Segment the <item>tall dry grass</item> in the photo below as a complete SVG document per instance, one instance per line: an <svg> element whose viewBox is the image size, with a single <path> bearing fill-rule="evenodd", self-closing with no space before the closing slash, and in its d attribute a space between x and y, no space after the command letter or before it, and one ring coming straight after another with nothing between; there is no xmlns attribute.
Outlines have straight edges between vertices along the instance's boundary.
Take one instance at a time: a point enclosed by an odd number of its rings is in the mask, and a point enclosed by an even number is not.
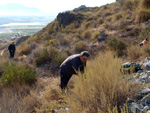
<svg viewBox="0 0 150 113"><path fill-rule="evenodd" d="M138 60L139 61L145 58L145 57L149 57L150 55L150 45L146 44L148 45L143 45L141 48L139 45L135 45L128 47L127 54L128 54L128 58L133 61L137 61Z"/></svg>
<svg viewBox="0 0 150 113"><path fill-rule="evenodd" d="M138 9L137 18L137 22L144 22L149 20L150 16L150 1L148 0L140 0L139 6Z"/></svg>
<svg viewBox="0 0 150 113"><path fill-rule="evenodd" d="M128 99L126 98L133 96L139 89L138 85L130 83L129 83L127 79L123 79L120 70L120 65L122 64L122 60L114 57L110 51L110 53L102 54L98 56L93 60L88 63L87 69L83 75L80 74L76 81L74 85L74 89L72 89L69 97L68 98L68 104L70 107L70 111L73 113L82 113L80 112L89 113L95 113L99 111L106 112L111 111L115 106L119 106L120 105Z"/></svg>

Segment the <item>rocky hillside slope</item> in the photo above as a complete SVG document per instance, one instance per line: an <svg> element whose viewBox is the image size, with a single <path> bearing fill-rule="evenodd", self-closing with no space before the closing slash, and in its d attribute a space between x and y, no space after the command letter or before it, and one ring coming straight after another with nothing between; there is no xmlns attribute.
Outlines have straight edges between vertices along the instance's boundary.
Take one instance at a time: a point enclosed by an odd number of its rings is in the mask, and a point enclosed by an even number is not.
<svg viewBox="0 0 150 113"><path fill-rule="evenodd" d="M25 42L20 46L18 54L22 56L22 55L26 55L28 59L27 58L26 62L39 66L48 62L54 64L53 67L57 67L67 56L76 53L78 53L84 50L88 50L91 54L95 55L101 51L107 50L110 48L112 50L116 50L115 43L112 47L113 40L118 41L117 48L121 49L116 51L123 51L132 45L138 45L144 38L149 37L150 33L149 34L150 29L149 27L150 23L149 18L147 18L149 14L149 10L143 9L146 7L139 4L143 4L145 3L138 0L128 0L121 1L99 7L91 8L82 11L76 12L71 11L67 12L59 13L56 19L40 31L31 37ZM104 31L105 41L97 41L100 34L100 30ZM53 58L53 56L46 57L46 54L53 54L50 52L54 52L57 57ZM128 52L122 52L117 54L120 56ZM47 53L43 53L43 51L47 51ZM145 16L142 12L145 11Z"/></svg>

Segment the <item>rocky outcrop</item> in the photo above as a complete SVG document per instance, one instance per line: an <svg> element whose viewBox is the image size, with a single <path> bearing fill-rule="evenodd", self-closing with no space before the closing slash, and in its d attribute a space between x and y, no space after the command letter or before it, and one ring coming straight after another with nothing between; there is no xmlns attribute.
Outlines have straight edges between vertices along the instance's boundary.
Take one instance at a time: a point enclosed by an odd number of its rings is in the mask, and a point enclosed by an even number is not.
<svg viewBox="0 0 150 113"><path fill-rule="evenodd" d="M85 5L81 5L80 7L74 9L73 12L77 12L87 10L91 8L92 7L86 7Z"/></svg>
<svg viewBox="0 0 150 113"><path fill-rule="evenodd" d="M23 42L24 42L31 36L22 36L24 37L20 37L16 42L16 44L17 46Z"/></svg>
<svg viewBox="0 0 150 113"><path fill-rule="evenodd" d="M77 14L69 12L62 12L64 13L59 13L57 17L57 19L60 23L61 24L64 26L68 25L73 22L75 21L79 21L82 20L83 16L84 15L78 14Z"/></svg>

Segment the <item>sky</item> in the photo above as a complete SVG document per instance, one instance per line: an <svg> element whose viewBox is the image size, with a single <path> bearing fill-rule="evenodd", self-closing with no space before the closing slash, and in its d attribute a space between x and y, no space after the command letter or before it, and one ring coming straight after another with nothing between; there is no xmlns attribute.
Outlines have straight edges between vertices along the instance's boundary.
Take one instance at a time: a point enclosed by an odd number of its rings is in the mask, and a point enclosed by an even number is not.
<svg viewBox="0 0 150 113"><path fill-rule="evenodd" d="M117 0L0 0L0 5L3 5L7 4L12 3L22 4L28 7L31 7L40 9L44 13L46 14L55 16L60 12L71 10L73 10L73 9L78 7L82 5L86 5L88 7L92 7L105 5L105 4L114 2Z"/></svg>

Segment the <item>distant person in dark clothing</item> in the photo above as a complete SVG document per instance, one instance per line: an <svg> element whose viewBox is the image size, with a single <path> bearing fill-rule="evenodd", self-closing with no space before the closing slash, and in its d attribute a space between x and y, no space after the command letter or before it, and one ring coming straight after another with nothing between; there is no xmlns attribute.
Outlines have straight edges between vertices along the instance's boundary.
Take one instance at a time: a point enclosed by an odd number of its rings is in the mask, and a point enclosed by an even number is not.
<svg viewBox="0 0 150 113"><path fill-rule="evenodd" d="M13 43L9 45L8 49L10 54L10 58L13 58L15 53L16 48L15 47L15 42L11 42Z"/></svg>
<svg viewBox="0 0 150 113"><path fill-rule="evenodd" d="M81 52L80 54L76 54L69 57L61 64L60 69L60 74L61 78L60 83L60 87L63 89L67 87L68 82L72 76L73 74L77 74L78 70L79 71L82 73L84 72L84 68L86 65L86 61L89 59L87 58L91 55L86 51Z"/></svg>

